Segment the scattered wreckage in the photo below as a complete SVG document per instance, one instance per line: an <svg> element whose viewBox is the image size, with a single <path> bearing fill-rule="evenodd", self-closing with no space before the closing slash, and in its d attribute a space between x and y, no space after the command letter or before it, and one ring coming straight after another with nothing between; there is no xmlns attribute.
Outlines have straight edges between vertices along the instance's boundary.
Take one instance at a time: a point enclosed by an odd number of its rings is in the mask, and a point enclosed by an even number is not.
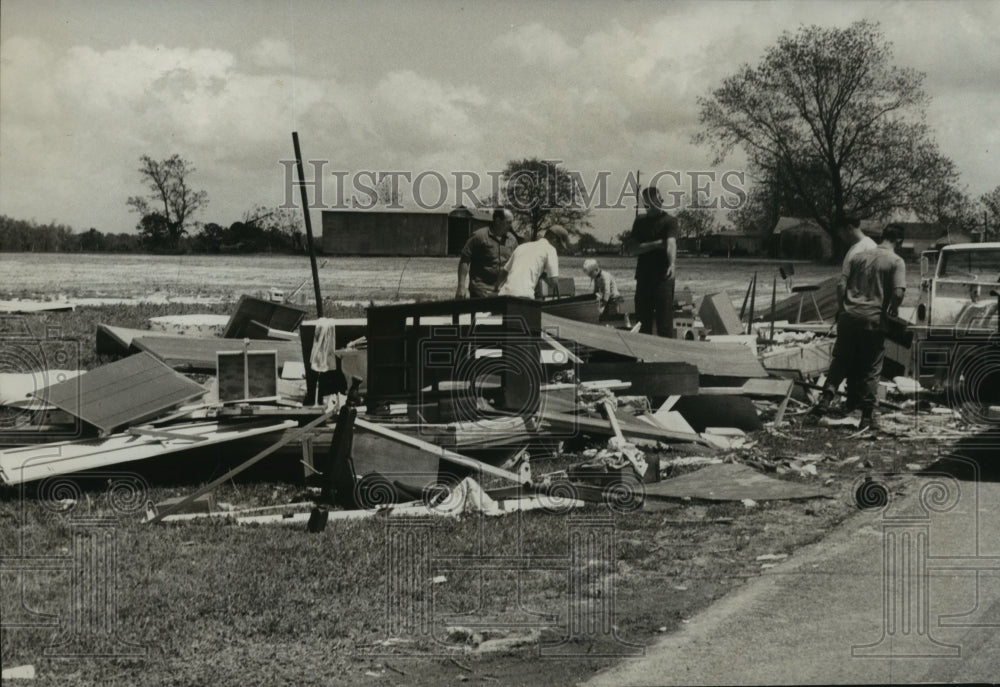
<svg viewBox="0 0 1000 687"><path fill-rule="evenodd" d="M772 433L808 406L831 357L827 323L801 323L801 293L779 304L772 297L770 319L753 317L755 294L749 290L740 314L725 293L705 296L695 318L693 297L680 295L678 339L660 338L592 320L593 304L577 319L579 297L537 301L509 297L372 306L364 318L307 318L299 306L244 295L229 318L158 318L149 331L98 325L97 352L119 359L76 376L38 368L2 399L5 423L0 434L0 483L16 485L167 456L200 456L211 466L225 453L251 456L186 496L148 508L148 523L204 517L229 517L243 523L304 523L317 530L330 518L364 517L373 513L454 515L471 510L496 515L558 504L557 511L595 501L628 509L662 498L774 498L811 498L824 492L792 483L761 486L750 473L730 474L732 467L681 483L659 480L672 470L654 449L670 447L673 454L717 455L754 446L747 433L767 427ZM299 468L315 499L297 504L298 514L217 509L211 496L216 487L274 454ZM552 456L582 438L591 440L582 462L545 474L535 474L532 456ZM807 477L816 473L812 463L792 460L775 471ZM920 393L919 383L901 378L891 389L899 395ZM828 288L822 288L812 301L820 318L828 315ZM917 408L918 400L884 402L892 410ZM743 464L760 479L774 481Z"/></svg>

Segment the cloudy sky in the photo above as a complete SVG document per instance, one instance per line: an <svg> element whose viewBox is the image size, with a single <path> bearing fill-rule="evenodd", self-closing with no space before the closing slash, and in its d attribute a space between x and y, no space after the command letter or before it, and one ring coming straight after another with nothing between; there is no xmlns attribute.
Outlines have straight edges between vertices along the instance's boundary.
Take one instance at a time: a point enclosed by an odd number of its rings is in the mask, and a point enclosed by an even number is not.
<svg viewBox="0 0 1000 687"><path fill-rule="evenodd" d="M943 152L957 163L968 191L976 196L1000 184L1000 40L1000 2L646 2L413 1L405 2L245 1L3 0L0 9L0 214L114 232L134 230L137 218L126 209L125 199L142 191L136 171L140 154L162 159L176 152L198 167L191 183L209 193L210 205L197 219L229 224L255 205L282 204L286 190L283 160L293 159L291 132L298 130L306 159L326 160L324 202L336 201L335 171L350 179L364 170L426 173L418 193L426 204L439 197L435 172L453 180L455 172L489 173L513 158L536 156L560 160L587 179L607 171L611 190L622 186L628 170L710 171L710 152L690 143L697 130L697 100L744 62L755 63L781 33L807 23L842 27L859 18L878 20L894 46L896 64L923 70L932 103L927 114ZM595 217L596 233L609 237L628 226L632 212L618 209ZM414 203L414 189L403 184L403 202Z"/></svg>

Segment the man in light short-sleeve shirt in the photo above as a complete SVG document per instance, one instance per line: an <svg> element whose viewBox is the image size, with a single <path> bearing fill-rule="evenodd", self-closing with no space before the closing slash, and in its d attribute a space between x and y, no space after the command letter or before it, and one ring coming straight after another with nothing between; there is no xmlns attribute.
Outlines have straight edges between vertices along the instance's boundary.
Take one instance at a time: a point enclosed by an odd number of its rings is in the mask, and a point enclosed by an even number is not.
<svg viewBox="0 0 1000 687"><path fill-rule="evenodd" d="M543 275L550 278L559 277L559 264L556 246L565 246L568 239L568 232L560 226L554 226L543 230L537 240L524 243L516 248L501 272L501 277L498 287L498 294L526 298L534 298L537 284Z"/></svg>

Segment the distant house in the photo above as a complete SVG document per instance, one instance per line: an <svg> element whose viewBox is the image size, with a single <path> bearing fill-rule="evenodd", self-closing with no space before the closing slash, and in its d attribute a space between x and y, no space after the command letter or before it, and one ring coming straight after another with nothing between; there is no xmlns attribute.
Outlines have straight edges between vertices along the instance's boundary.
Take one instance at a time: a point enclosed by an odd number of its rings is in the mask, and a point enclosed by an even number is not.
<svg viewBox="0 0 1000 687"><path fill-rule="evenodd" d="M700 238L699 252L712 255L739 256L753 256L761 254L762 239L759 235L727 230L706 235Z"/></svg>
<svg viewBox="0 0 1000 687"><path fill-rule="evenodd" d="M811 219L791 217L780 217L770 235L769 245L772 256L778 258L789 258L823 260L830 258L833 254L833 246L831 237L818 223Z"/></svg>
<svg viewBox="0 0 1000 687"><path fill-rule="evenodd" d="M902 246L899 252L905 257L919 257L922 252L950 244L971 242L972 238L969 234L949 229L938 223L910 222L891 222L903 228L904 236Z"/></svg>
<svg viewBox="0 0 1000 687"><path fill-rule="evenodd" d="M370 210L327 210L322 212L322 249L326 255L368 255L441 256L458 255L471 233L480 227L490 224L490 210L470 209L460 206L449 212Z"/></svg>

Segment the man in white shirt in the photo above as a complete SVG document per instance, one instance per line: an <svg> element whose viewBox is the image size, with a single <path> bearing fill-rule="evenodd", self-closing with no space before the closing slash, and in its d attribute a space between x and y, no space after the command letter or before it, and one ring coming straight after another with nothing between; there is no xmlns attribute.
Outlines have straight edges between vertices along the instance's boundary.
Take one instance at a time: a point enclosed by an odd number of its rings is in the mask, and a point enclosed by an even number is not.
<svg viewBox="0 0 1000 687"><path fill-rule="evenodd" d="M561 226L555 225L539 232L539 237L534 241L523 243L516 248L502 270L498 286L498 294L526 298L534 298L537 283L543 275L550 278L559 277L559 269L557 248L564 248L569 238L568 232Z"/></svg>

